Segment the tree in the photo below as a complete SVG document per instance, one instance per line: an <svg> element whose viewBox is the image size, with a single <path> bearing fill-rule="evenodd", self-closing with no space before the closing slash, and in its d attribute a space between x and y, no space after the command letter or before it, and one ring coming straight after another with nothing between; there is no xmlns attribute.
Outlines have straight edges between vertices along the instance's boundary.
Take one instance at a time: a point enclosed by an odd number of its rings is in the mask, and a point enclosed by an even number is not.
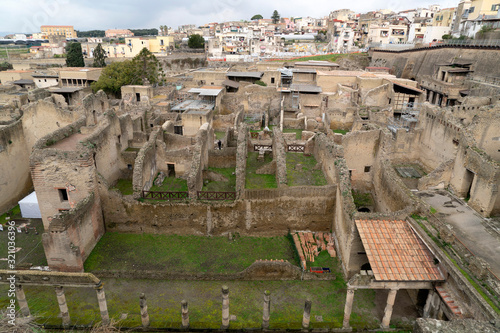
<svg viewBox="0 0 500 333"><path fill-rule="evenodd" d="M280 18L280 16L277 10L274 10L274 11L271 17L273 21L274 24L277 24L279 22Z"/></svg>
<svg viewBox="0 0 500 333"><path fill-rule="evenodd" d="M203 48L205 40L204 39L201 35L197 34L193 34L189 37L188 42L189 49L190 48Z"/></svg>
<svg viewBox="0 0 500 333"><path fill-rule="evenodd" d="M0 71L9 70L9 69L13 69L12 63L11 65L9 62L1 62L0 65Z"/></svg>
<svg viewBox="0 0 500 333"><path fill-rule="evenodd" d="M85 67L82 51L81 45L82 44L73 42L74 43L69 43L66 47L67 56L66 61L66 66L69 67Z"/></svg>
<svg viewBox="0 0 500 333"><path fill-rule="evenodd" d="M105 52L100 43L99 43L95 49L94 48L93 56L94 58L93 67L106 67L105 59L106 55Z"/></svg>
<svg viewBox="0 0 500 333"><path fill-rule="evenodd" d="M151 52L144 47L139 54L131 60L127 60L122 62L114 62L104 68L97 82L92 83L92 88L94 92L101 90L109 94L120 96L121 87L125 85L138 84L138 85L149 84L155 85L164 82L164 73L161 64Z"/></svg>
<svg viewBox="0 0 500 333"><path fill-rule="evenodd" d="M120 95L120 90L123 85L127 85L132 83L134 79L134 70L133 65L131 60L126 60L122 62L113 62L108 66L104 68L98 80L98 81L92 83L91 86L94 92L101 90L109 94L112 94L118 96Z"/></svg>
<svg viewBox="0 0 500 333"><path fill-rule="evenodd" d="M143 48L139 54L132 59L132 63L134 72L133 84L145 84L146 80L153 85L163 83L164 75L162 67L160 63L156 57L147 49Z"/></svg>
<svg viewBox="0 0 500 333"><path fill-rule="evenodd" d="M263 19L263 16L259 14L255 14L257 15L252 16L251 20L256 20Z"/></svg>

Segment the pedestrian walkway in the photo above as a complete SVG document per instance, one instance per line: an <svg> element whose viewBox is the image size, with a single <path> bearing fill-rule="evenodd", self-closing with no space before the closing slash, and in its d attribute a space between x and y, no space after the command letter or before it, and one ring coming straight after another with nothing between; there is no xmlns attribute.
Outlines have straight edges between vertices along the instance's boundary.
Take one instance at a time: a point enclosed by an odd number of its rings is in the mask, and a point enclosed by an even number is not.
<svg viewBox="0 0 500 333"><path fill-rule="evenodd" d="M493 231L487 232L488 221L483 218L471 208L448 192L440 190L441 191L424 191L418 192L419 196L427 203L437 210L438 213L442 213L439 218L443 221L453 226L453 231L456 236L473 254L489 263L491 271L498 277L500 277L500 238Z"/></svg>

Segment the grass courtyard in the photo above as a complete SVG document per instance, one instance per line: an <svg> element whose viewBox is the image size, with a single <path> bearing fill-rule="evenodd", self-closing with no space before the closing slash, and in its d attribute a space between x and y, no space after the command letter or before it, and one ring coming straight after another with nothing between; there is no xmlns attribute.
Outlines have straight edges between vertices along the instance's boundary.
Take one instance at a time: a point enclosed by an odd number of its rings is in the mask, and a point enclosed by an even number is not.
<svg viewBox="0 0 500 333"><path fill-rule="evenodd" d="M236 180L235 168L215 168L209 167L208 170L212 172L216 173L226 178L228 181L218 181L204 180L202 191L228 192L235 192Z"/></svg>
<svg viewBox="0 0 500 333"><path fill-rule="evenodd" d="M247 164L246 169L246 189L256 189L277 188L276 178L274 174L269 175L265 174L255 174L256 170L265 165L272 162L272 153L266 153L263 161L257 160L258 152L248 152Z"/></svg>
<svg viewBox="0 0 500 333"><path fill-rule="evenodd" d="M286 156L287 174L288 186L320 186L327 185L327 182L321 169L314 170L314 168L317 164L317 162L313 156L307 156L301 153L297 153L287 152ZM297 164L301 164L303 168L299 169L296 168Z"/></svg>
<svg viewBox="0 0 500 333"><path fill-rule="evenodd" d="M171 177L166 177L163 182L161 186L153 185L150 190L150 191L171 192L183 192L188 191L187 180L181 178Z"/></svg>
<svg viewBox="0 0 500 333"><path fill-rule="evenodd" d="M213 237L145 234L130 234L107 232L101 239L85 262L85 271L114 270L124 271L129 270L152 270L167 271L175 273L236 273L242 271L258 259L285 259L294 265L298 265L293 246L287 237L283 236L265 238L259 237L238 236L232 242L226 237L219 236Z"/></svg>
<svg viewBox="0 0 500 333"><path fill-rule="evenodd" d="M31 264L34 266L46 266L47 264L42 242L42 235L44 231L43 224L41 219L27 219L24 221L29 222L28 229L28 233L25 232L25 228L22 228L20 233L16 231L15 247L19 250L15 253L16 259L16 264ZM0 216L0 223L3 224L3 231L0 231L0 269L7 269L7 261L1 259L7 259L8 251L8 231L6 223L10 220L22 218L19 206L17 206L8 212ZM35 228L38 233L37 235L35 232ZM5 219L10 216L9 220ZM21 222L19 225L26 222Z"/></svg>
<svg viewBox="0 0 500 333"><path fill-rule="evenodd" d="M219 328L221 323L221 287L224 283L229 287L230 313L236 316L236 320L230 322L230 328L260 328L262 321L262 312L263 292L268 289L271 293L271 306L270 329L300 329L305 299L310 298L312 302L311 321L311 328L341 328L346 291L344 280L324 281L166 281L152 280L102 279L104 285L110 317L118 321L122 327L137 327L141 325L139 303L139 294L143 291L146 295L151 327L181 328L180 303L183 298L189 302L190 328ZM72 324L83 325L92 325L100 320L95 290L91 288L73 288L65 287L65 293ZM25 292L31 312L38 318L38 322L47 325L60 325L61 321L55 293L53 287L44 287L24 286ZM356 329L377 328L379 322L373 315L375 294L372 290L356 291L353 313L351 317L351 325ZM8 299L4 297L0 299L0 308L7 306ZM7 294L7 286L0 284L0 293Z"/></svg>

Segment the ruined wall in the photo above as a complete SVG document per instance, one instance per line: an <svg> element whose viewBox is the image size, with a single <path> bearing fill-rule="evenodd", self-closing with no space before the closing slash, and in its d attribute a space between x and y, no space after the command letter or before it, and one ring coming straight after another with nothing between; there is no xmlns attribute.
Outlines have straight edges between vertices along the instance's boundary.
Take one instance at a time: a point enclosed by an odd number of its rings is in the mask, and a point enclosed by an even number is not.
<svg viewBox="0 0 500 333"><path fill-rule="evenodd" d="M220 150L210 150L208 153L208 166L216 168L236 168L236 158L237 148L233 147L227 147Z"/></svg>
<svg viewBox="0 0 500 333"><path fill-rule="evenodd" d="M273 145L272 151L273 155L273 160L276 164L276 180L278 184L278 187L282 186L287 184L287 176L286 155L285 142L283 137L283 133L279 129L278 127L273 127L273 141L272 145Z"/></svg>
<svg viewBox="0 0 500 333"><path fill-rule="evenodd" d="M370 189L372 180L373 168L379 149L381 130L372 130L370 131L364 131L350 132L343 136L344 156L351 174L351 180L354 187L358 189Z"/></svg>
<svg viewBox="0 0 500 333"><path fill-rule="evenodd" d="M485 107L474 117L472 122L467 129L472 133L478 148L484 151L495 161L500 162L500 104L497 104L496 107L492 108Z"/></svg>
<svg viewBox="0 0 500 333"><path fill-rule="evenodd" d="M269 116L278 116L280 109L280 95L274 86L270 87L265 87L253 84L245 86L242 82L238 91L239 92L223 95L220 108L221 114L235 113L243 110L246 113L256 113L269 112Z"/></svg>
<svg viewBox="0 0 500 333"><path fill-rule="evenodd" d="M420 150L420 160L430 169L435 169L443 162L447 160L452 159L456 156L460 135L461 127L450 115L433 107L426 103L422 109L419 118L419 128L424 129L419 138Z"/></svg>
<svg viewBox="0 0 500 333"><path fill-rule="evenodd" d="M341 109L328 109L326 113L327 119L327 123L330 129L337 129L350 130L353 125L355 118L356 108L343 108ZM334 103L330 103L329 101L329 105L337 105Z"/></svg>
<svg viewBox="0 0 500 333"><path fill-rule="evenodd" d="M409 79L413 78L419 79L424 75L433 75L437 68L436 64L450 63L457 59L461 61L471 61L474 75L489 76L500 76L500 69L498 65L498 59L499 49L480 49L466 48L441 47L419 50L412 50L399 52L373 51L372 56L372 60L370 66L389 67L396 76Z"/></svg>
<svg viewBox="0 0 500 333"><path fill-rule="evenodd" d="M246 169L248 150L247 142L248 138L248 131L247 127L245 123L241 123L241 124L238 130L237 144L236 161L236 183L235 187L238 199L244 195L245 186L246 182Z"/></svg>
<svg viewBox="0 0 500 333"><path fill-rule="evenodd" d="M134 197L138 199L141 195L143 190L149 190L153 184L153 182L157 172L156 161L156 139L160 132L160 129L158 129L152 133L147 143L141 148L135 161L134 169L133 174L133 183Z"/></svg>
<svg viewBox="0 0 500 333"><path fill-rule="evenodd" d="M69 272L83 272L83 264L97 243L104 233L104 226L98 193L92 192L89 196L79 202L77 206L68 211L53 218L48 229L42 237L44 249L49 267L53 270Z"/></svg>
<svg viewBox="0 0 500 333"><path fill-rule="evenodd" d="M193 149L192 160L191 166L188 172L187 182L189 193L189 198L196 198L197 191L201 191L203 184L203 170L207 168L208 162L208 138L209 124L205 122L200 128L196 136L196 142Z"/></svg>
<svg viewBox="0 0 500 333"><path fill-rule="evenodd" d="M140 202L129 197L125 198L117 191L108 191L107 187L101 185L103 213L107 231L138 233L142 232L153 233L191 235L224 235L230 232L237 232L242 235L265 236L285 235L290 230L306 230L330 232L332 225L335 202L335 197L330 190L324 190L318 193L328 193L328 196L307 197L297 194L297 197L285 196L269 199L257 199L239 200L230 203L224 202L203 203L196 200L190 200L186 202L170 202L150 204Z"/></svg>
<svg viewBox="0 0 500 333"><path fill-rule="evenodd" d="M36 141L48 134L72 123L78 119L80 115L79 113L70 111L67 107L58 107L54 102L52 98L46 98L46 99L31 103L24 109L24 113L22 119L23 127L23 131L27 145L26 149L30 150L35 145Z"/></svg>
<svg viewBox="0 0 500 333"><path fill-rule="evenodd" d="M109 183L113 183L120 178L124 170L127 169L127 164L121 157L121 152L125 150L128 146L128 133L122 130L120 121L114 112L110 110L101 122L102 126L96 130L93 126L86 129L94 132L84 140L95 147L95 159L97 170Z"/></svg>
<svg viewBox="0 0 500 333"><path fill-rule="evenodd" d="M30 175L29 162L29 158L30 150L28 150L23 131L21 119L8 125L0 126L0 212L6 211L16 205L18 201L28 194L32 187L32 183Z"/></svg>
<svg viewBox="0 0 500 333"><path fill-rule="evenodd" d="M325 134L319 133L315 135L314 151L313 151L315 159L322 164L322 170L324 174L328 184L336 184L338 180L335 167L337 158L342 157L344 153L344 149L342 146L336 145L331 137L327 137Z"/></svg>

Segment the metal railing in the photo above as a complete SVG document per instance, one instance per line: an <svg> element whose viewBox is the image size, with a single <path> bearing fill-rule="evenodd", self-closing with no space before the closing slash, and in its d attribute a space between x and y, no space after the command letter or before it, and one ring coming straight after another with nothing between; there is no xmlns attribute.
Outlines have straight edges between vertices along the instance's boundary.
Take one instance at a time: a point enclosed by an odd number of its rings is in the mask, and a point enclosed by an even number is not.
<svg viewBox="0 0 500 333"><path fill-rule="evenodd" d="M236 192L222 192L202 191L197 191L197 196L198 200L236 200Z"/></svg>
<svg viewBox="0 0 500 333"><path fill-rule="evenodd" d="M145 198L149 199L166 200L178 200L189 199L189 193L187 192L170 192L150 191L142 191L142 197Z"/></svg>

